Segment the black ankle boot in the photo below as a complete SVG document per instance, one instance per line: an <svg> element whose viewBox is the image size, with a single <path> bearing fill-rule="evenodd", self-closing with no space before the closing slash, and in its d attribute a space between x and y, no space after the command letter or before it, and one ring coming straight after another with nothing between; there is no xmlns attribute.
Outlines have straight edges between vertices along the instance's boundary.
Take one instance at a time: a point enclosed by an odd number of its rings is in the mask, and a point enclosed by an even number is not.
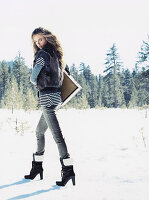
<svg viewBox="0 0 149 200"><path fill-rule="evenodd" d="M60 160L62 167L61 173L62 179L62 181L56 181L56 185L61 186L65 186L69 180L72 180L72 184L75 185L75 174L73 169L73 165L69 163L69 165L63 163L66 163L63 161L68 161L66 160L71 158L63 159L60 158Z"/></svg>
<svg viewBox="0 0 149 200"><path fill-rule="evenodd" d="M29 179L33 180L39 173L40 177L41 181L43 178L43 171L42 162L38 161L39 162L35 161L35 156L33 153L33 156L32 167L29 175L25 175L24 177L25 179ZM40 155L39 158L41 157Z"/></svg>

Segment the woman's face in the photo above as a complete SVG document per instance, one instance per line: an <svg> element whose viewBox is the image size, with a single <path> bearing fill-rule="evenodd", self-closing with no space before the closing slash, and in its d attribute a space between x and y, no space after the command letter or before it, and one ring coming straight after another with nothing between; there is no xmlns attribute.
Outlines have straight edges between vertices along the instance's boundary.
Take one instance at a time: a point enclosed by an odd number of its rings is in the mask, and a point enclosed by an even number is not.
<svg viewBox="0 0 149 200"><path fill-rule="evenodd" d="M47 42L46 38L41 34L35 34L37 35L33 35L33 39L38 48L42 49Z"/></svg>

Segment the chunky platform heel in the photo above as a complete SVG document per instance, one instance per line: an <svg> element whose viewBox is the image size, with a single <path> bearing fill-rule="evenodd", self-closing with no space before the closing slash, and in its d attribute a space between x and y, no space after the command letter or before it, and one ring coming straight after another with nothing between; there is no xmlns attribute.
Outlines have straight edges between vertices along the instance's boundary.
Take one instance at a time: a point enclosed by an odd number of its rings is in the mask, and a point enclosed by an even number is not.
<svg viewBox="0 0 149 200"><path fill-rule="evenodd" d="M40 172L40 180L43 180L43 172L44 171Z"/></svg>
<svg viewBox="0 0 149 200"><path fill-rule="evenodd" d="M33 180L39 173L40 176L40 180L44 179L43 178L43 169L42 165L43 157L44 156L40 155L33 154L33 156L32 167L29 175L25 175L24 177L25 179L29 179Z"/></svg>
<svg viewBox="0 0 149 200"><path fill-rule="evenodd" d="M71 178L72 180L72 184L75 185L75 176L72 176Z"/></svg>
<svg viewBox="0 0 149 200"><path fill-rule="evenodd" d="M75 176L70 176L66 178L62 178L62 181L58 181L57 180L56 185L61 186L65 186L69 180L72 180L72 184L75 185Z"/></svg>
<svg viewBox="0 0 149 200"><path fill-rule="evenodd" d="M33 180L39 173L40 176L40 180L44 179L43 178L43 173L42 162L38 162L32 161L32 167L29 175L25 175L24 177L25 179L29 179Z"/></svg>
<svg viewBox="0 0 149 200"><path fill-rule="evenodd" d="M60 160L62 167L61 174L62 180L60 181L56 181L56 185L61 186L65 186L69 180L72 180L72 184L75 185L75 174L73 169L73 165L69 165L72 163L68 162L68 159L71 159L69 158L66 159L60 159Z"/></svg>

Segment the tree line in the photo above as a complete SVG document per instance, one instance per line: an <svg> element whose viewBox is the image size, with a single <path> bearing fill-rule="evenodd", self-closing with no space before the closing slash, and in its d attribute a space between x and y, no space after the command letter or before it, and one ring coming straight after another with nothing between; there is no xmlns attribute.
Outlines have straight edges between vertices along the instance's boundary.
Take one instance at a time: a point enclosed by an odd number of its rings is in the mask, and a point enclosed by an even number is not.
<svg viewBox="0 0 149 200"><path fill-rule="evenodd" d="M0 107L3 108L12 109L12 111L15 109L23 109L27 110L32 109L37 109L38 106L36 102L37 101L36 92L36 88L30 83L30 79L31 69L26 66L25 63L24 59L19 52L18 55L14 60L15 61L7 62L4 60L0 62L0 75L1 73L0 80Z"/></svg>
<svg viewBox="0 0 149 200"><path fill-rule="evenodd" d="M102 75L94 75L91 70L90 66L85 63L81 62L79 66L72 64L72 66L67 66L69 69L71 74L82 87L82 89L64 108L76 108L80 109L104 107L109 108L130 108L148 106L149 104L149 34L146 41L143 41L139 51L137 57L136 63L132 71L124 67L119 54L115 42L108 51L105 57L105 64L104 62L105 69ZM2 61L0 63L0 107L14 110L15 109L23 109L27 110L32 109L37 109L40 107L37 103L37 88L30 83L30 77L32 69L26 66L24 59L19 52L17 57L12 62Z"/></svg>

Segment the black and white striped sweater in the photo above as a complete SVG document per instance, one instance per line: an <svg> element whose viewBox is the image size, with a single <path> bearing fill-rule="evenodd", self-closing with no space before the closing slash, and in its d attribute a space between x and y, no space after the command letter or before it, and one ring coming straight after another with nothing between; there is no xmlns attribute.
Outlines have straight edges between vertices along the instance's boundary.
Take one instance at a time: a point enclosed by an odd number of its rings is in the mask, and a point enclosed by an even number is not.
<svg viewBox="0 0 149 200"><path fill-rule="evenodd" d="M57 106L61 104L62 102L61 97L61 93L59 88L44 88L44 90L39 91L38 100L39 105L43 107L49 107L53 105ZM41 56L37 58L35 63L33 71L31 77L31 79L30 79L32 83L36 85L37 84L37 80L38 76L39 75L42 68L45 67L46 63L44 57Z"/></svg>

